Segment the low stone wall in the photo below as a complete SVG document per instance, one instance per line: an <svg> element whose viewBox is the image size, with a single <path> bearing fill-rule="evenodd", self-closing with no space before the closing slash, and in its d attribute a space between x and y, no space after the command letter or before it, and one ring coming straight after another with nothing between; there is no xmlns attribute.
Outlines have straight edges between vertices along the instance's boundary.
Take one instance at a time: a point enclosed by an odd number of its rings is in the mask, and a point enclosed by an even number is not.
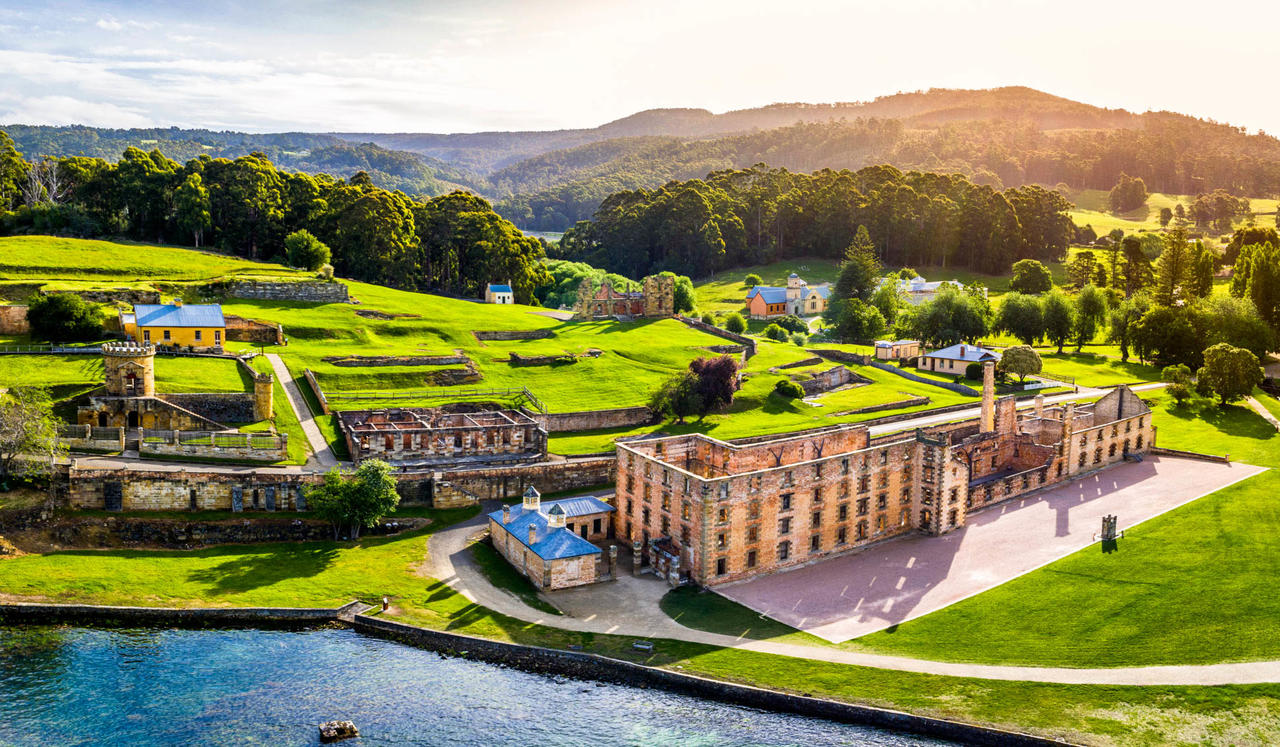
<svg viewBox="0 0 1280 747"><path fill-rule="evenodd" d="M496 641L412 626L389 619L356 614L352 626L359 632L455 656L502 665L537 674L552 674L638 687L654 687L696 697L753 708L866 726L977 745L1054 745L1058 742L1028 735L865 706L730 683L633 663L589 653L544 648Z"/></svg>
<svg viewBox="0 0 1280 747"><path fill-rule="evenodd" d="M866 365L871 358L865 355L832 349L807 349L805 351L827 360L834 362L857 365Z"/></svg>
<svg viewBox="0 0 1280 747"><path fill-rule="evenodd" d="M547 328L534 330L500 330L494 331L476 330L471 333L479 341L508 341L523 340L546 339L554 337L554 330Z"/></svg>
<svg viewBox="0 0 1280 747"><path fill-rule="evenodd" d="M577 356L567 353L555 355L527 356L512 352L509 356L509 364L516 367L571 365L577 363Z"/></svg>
<svg viewBox="0 0 1280 747"><path fill-rule="evenodd" d="M266 300L291 301L321 303L349 303L349 292L346 284L336 281L309 280L293 282L239 281L231 283L226 294L234 298Z"/></svg>
<svg viewBox="0 0 1280 747"><path fill-rule="evenodd" d="M1151 446L1148 451L1151 455L1187 458L1224 464L1230 464L1229 455L1221 456L1189 451L1164 448Z"/></svg>
<svg viewBox="0 0 1280 747"><path fill-rule="evenodd" d="M60 442L72 450L83 449L98 451L123 451L125 447L125 427L105 428L87 425L70 425L60 426L58 437Z"/></svg>
<svg viewBox="0 0 1280 747"><path fill-rule="evenodd" d="M179 608L20 603L0 603L0 623L35 625L91 625L109 627L130 627L154 625L185 628L227 627L302 628L334 622L342 615L366 607L360 601L354 601L337 608Z"/></svg>
<svg viewBox="0 0 1280 747"><path fill-rule="evenodd" d="M475 505L480 501L520 497L531 484L542 492L547 493L590 488L614 482L616 456L609 455L562 461L462 470L449 470L422 474L416 477L410 473L399 477L400 492L405 502L418 503L429 501L435 508L450 508Z"/></svg>
<svg viewBox="0 0 1280 747"><path fill-rule="evenodd" d="M921 406L927 404L931 401L929 397L924 396L920 396L897 401L867 406L846 411L832 414L833 417L855 414L862 414L890 410ZM912 414L912 416L918 416L921 414L917 412Z"/></svg>
<svg viewBox="0 0 1280 747"><path fill-rule="evenodd" d="M40 290L43 295L71 294L76 295L87 301L94 303L111 304L118 302L123 302L131 304L161 304L161 293L157 290L151 290L131 288L102 288L104 289L80 290Z"/></svg>
<svg viewBox="0 0 1280 747"><path fill-rule="evenodd" d="M27 316L28 307L24 305L0 305L0 335L22 335L30 332L30 327Z"/></svg>
<svg viewBox="0 0 1280 747"><path fill-rule="evenodd" d="M730 332L715 326L705 323L700 320L687 317L678 314L676 318L688 326L718 337L732 341L745 347L744 358L749 359L757 353L757 342L752 338Z"/></svg>
<svg viewBox="0 0 1280 747"><path fill-rule="evenodd" d="M235 512L245 510L288 511L305 510L304 488L321 480L320 474L288 472L280 469L240 468L220 471L185 465L179 470L81 468L74 460L68 474L68 505L72 508L101 510L154 511L209 510Z"/></svg>
<svg viewBox="0 0 1280 747"><path fill-rule="evenodd" d="M783 364L773 367L777 370L781 370L811 366L820 364L824 360L820 357L814 356L815 357L806 358L801 360Z"/></svg>
<svg viewBox="0 0 1280 747"><path fill-rule="evenodd" d="M909 370L890 365L877 360L871 359L868 364L880 369L917 382L935 386L967 396L980 396L980 392L970 387L950 382L945 382L913 374Z"/></svg>
<svg viewBox="0 0 1280 747"><path fill-rule="evenodd" d="M806 396L811 396L829 391L850 383L868 384L872 381L853 372L843 365L838 365L824 371L814 373L812 377L798 382Z"/></svg>
<svg viewBox="0 0 1280 747"><path fill-rule="evenodd" d="M415 356L328 356L321 359L337 367L371 367L394 366L430 366L453 365L471 365L472 361L468 356L460 354L453 355Z"/></svg>
<svg viewBox="0 0 1280 747"><path fill-rule="evenodd" d="M545 414L524 408L522 410L541 425L548 433L582 431L629 427L651 424L656 421L653 412L646 406L600 410Z"/></svg>
<svg viewBox="0 0 1280 747"><path fill-rule="evenodd" d="M121 516L89 519L73 515L48 522L41 528L40 536L65 548L139 547L184 549L230 544L314 541L334 540L334 531L329 523L317 520L289 519L267 519L211 521L187 521L179 519L156 519ZM425 519L408 519L398 521L384 520L373 527L362 530L362 536L385 536L425 526L429 522Z"/></svg>
<svg viewBox="0 0 1280 747"><path fill-rule="evenodd" d="M317 400L321 408L323 414L327 415L331 414L331 409L328 401L313 372L309 369L304 369L304 378L307 384L311 389Z"/></svg>
<svg viewBox="0 0 1280 747"><path fill-rule="evenodd" d="M156 397L217 423L250 423L256 421L253 395L249 393L186 393L182 394L166 393Z"/></svg>
<svg viewBox="0 0 1280 747"><path fill-rule="evenodd" d="M139 455L178 456L268 462L280 462L288 459L288 434L226 434L214 432L199 432L170 431L157 434L145 434L139 445Z"/></svg>
<svg viewBox="0 0 1280 747"><path fill-rule="evenodd" d="M226 334L226 340L231 341L244 342L262 345L284 345L284 338L282 325L249 319L233 315L224 315Z"/></svg>

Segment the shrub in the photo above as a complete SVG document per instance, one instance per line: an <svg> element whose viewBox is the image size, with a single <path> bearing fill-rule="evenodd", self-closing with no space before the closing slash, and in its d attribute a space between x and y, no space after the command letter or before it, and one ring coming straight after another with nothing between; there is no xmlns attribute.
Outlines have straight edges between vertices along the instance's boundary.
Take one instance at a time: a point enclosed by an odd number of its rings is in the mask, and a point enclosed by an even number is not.
<svg viewBox="0 0 1280 747"><path fill-rule="evenodd" d="M804 397L804 390L800 385L788 379L780 379L775 385L775 392L784 398L793 399L798 399Z"/></svg>
<svg viewBox="0 0 1280 747"><path fill-rule="evenodd" d="M806 344L808 339L806 335L802 333L793 333L790 337L791 342L796 345L802 347Z"/></svg>
<svg viewBox="0 0 1280 747"><path fill-rule="evenodd" d="M92 341L102 338L103 327L98 305L87 302L79 296L71 293L37 295L30 301L27 315L33 336L39 339L54 342Z"/></svg>
<svg viewBox="0 0 1280 747"><path fill-rule="evenodd" d="M1191 398L1193 393L1191 371L1186 365L1178 364L1165 367L1161 373L1161 378L1169 382L1165 389L1174 399L1177 405L1181 405Z"/></svg>
<svg viewBox="0 0 1280 747"><path fill-rule="evenodd" d="M972 362L967 365L965 371L965 378L972 380L981 380L983 377L982 368L982 364L978 362Z"/></svg>
<svg viewBox="0 0 1280 747"><path fill-rule="evenodd" d="M776 323L767 326L763 333L765 337L778 342L785 342L788 337L788 332Z"/></svg>
<svg viewBox="0 0 1280 747"><path fill-rule="evenodd" d="M1010 283L1010 290L1028 294L1039 294L1049 290L1052 286L1052 277L1047 267L1041 262L1031 259L1022 259L1012 265L1013 277Z"/></svg>
<svg viewBox="0 0 1280 747"><path fill-rule="evenodd" d="M289 234L284 241L288 256L288 260L291 265L313 271L317 270L322 266L330 262L331 254L330 248L306 230L299 230Z"/></svg>
<svg viewBox="0 0 1280 747"><path fill-rule="evenodd" d="M808 325L797 316L788 314L775 321L777 325L790 332L797 333L808 333Z"/></svg>
<svg viewBox="0 0 1280 747"><path fill-rule="evenodd" d="M701 318L701 322L708 325L715 326L715 318L711 313L707 312L702 314Z"/></svg>
<svg viewBox="0 0 1280 747"><path fill-rule="evenodd" d="M747 323L739 313L733 312L726 317L724 328L731 333L740 334L744 333L747 329Z"/></svg>
<svg viewBox="0 0 1280 747"><path fill-rule="evenodd" d="M760 275L753 273L745 275L744 284L748 286L758 286L763 284L763 281Z"/></svg>
<svg viewBox="0 0 1280 747"><path fill-rule="evenodd" d="M317 271L317 277L324 280L332 280L334 276L334 267L330 264L323 264Z"/></svg>

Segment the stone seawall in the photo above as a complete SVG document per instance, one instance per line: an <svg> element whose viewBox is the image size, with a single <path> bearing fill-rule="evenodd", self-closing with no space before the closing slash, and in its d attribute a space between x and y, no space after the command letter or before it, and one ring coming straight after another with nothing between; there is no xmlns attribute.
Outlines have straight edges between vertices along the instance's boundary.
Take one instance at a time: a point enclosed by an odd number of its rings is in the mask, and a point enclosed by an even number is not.
<svg viewBox="0 0 1280 747"><path fill-rule="evenodd" d="M565 651L496 641L412 626L386 619L357 614L352 625L359 632L439 652L540 674L553 674L630 686L653 687L692 696L741 706L867 726L978 745L1053 745L1059 742L1023 734L866 706L730 683L643 665L583 652Z"/></svg>
<svg viewBox="0 0 1280 747"><path fill-rule="evenodd" d="M28 307L24 305L0 305L0 334L7 335L22 335L30 332L30 327L27 316Z"/></svg>
<svg viewBox="0 0 1280 747"><path fill-rule="evenodd" d="M655 419L653 412L646 406L601 410L545 414L525 409L524 411L549 433L596 430L614 428L632 427L654 423Z"/></svg>
<svg viewBox="0 0 1280 747"><path fill-rule="evenodd" d="M335 281L312 280L293 282L239 281L231 283L227 291L228 295L235 298L262 300L291 301L319 303L346 303L350 300L347 284Z"/></svg>
<svg viewBox="0 0 1280 747"><path fill-rule="evenodd" d="M106 627L131 627L149 625L195 629L225 627L270 628L306 628L338 621L341 616L366 607L360 601L354 601L337 608L175 608L21 603L0 603L0 623L32 625L90 625Z"/></svg>

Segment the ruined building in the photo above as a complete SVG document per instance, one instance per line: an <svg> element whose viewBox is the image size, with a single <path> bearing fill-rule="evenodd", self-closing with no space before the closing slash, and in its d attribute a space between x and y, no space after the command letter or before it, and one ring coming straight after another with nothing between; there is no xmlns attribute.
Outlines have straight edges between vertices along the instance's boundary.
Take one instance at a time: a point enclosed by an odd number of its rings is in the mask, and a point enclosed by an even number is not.
<svg viewBox="0 0 1280 747"><path fill-rule="evenodd" d="M904 533L943 534L965 525L969 512L1136 457L1154 446L1155 432L1149 408L1129 389L1121 386L1094 403L1047 407L1039 396L1033 408L1018 412L1013 397L994 399L994 364L986 364L981 414L975 419L872 438L867 426L836 426L792 435L755 437L726 442L698 434L618 443L615 533L669 580L716 585L820 560Z"/></svg>
<svg viewBox="0 0 1280 747"><path fill-rule="evenodd" d="M515 410L499 410L476 412L453 412L446 408L398 408L385 410L347 411L338 413L341 429L353 459L358 462L370 458L378 458L402 467L448 464L511 462L543 459L547 453L547 432L525 413Z"/></svg>
<svg viewBox="0 0 1280 747"><path fill-rule="evenodd" d="M584 278L579 288L575 308L575 319L584 320L613 317L626 319L639 317L648 318L668 318L674 316L674 277L670 275L654 275L643 278L640 290L616 290L608 280L597 290L590 278Z"/></svg>

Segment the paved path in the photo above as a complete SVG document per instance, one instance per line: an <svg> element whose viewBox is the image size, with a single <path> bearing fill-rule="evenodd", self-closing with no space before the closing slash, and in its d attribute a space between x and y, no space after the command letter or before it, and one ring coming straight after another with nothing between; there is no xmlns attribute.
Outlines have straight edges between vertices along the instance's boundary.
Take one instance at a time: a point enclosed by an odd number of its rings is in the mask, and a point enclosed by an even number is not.
<svg viewBox="0 0 1280 747"><path fill-rule="evenodd" d="M317 465L325 470L337 465L338 461L330 446L321 433L297 383L278 354L270 353L265 355L269 361L277 378L281 383L291 406L299 421L313 453L308 463Z"/></svg>
<svg viewBox="0 0 1280 747"><path fill-rule="evenodd" d="M1277 431L1280 431L1280 421L1269 411L1253 396L1246 396L1245 400L1251 409L1270 423L1275 427Z"/></svg>
<svg viewBox="0 0 1280 747"><path fill-rule="evenodd" d="M429 542L429 554L421 572L439 579L476 604L521 620L569 630L646 638L665 638L818 661L909 672L999 680L1076 684L1184 686L1265 683L1280 682L1280 661L1235 663L1211 665L1086 669L987 665L934 661L847 651L832 648L750 640L686 628L665 615L656 605L669 588L650 574L633 578L622 563L618 581L546 595L566 616L555 616L529 607L513 595L492 586L477 569L466 546L469 538L482 531L487 522L487 511L502 505L493 501L478 517L435 533Z"/></svg>
<svg viewBox="0 0 1280 747"><path fill-rule="evenodd" d="M1143 462L1124 463L1024 498L1009 500L971 514L964 528L936 537L912 533L857 552L716 589L720 594L764 615L834 643L851 640L930 613L992 588L1094 544L1104 515L1115 514L1122 530L1265 470L1256 466L1167 457L1150 457Z"/></svg>

